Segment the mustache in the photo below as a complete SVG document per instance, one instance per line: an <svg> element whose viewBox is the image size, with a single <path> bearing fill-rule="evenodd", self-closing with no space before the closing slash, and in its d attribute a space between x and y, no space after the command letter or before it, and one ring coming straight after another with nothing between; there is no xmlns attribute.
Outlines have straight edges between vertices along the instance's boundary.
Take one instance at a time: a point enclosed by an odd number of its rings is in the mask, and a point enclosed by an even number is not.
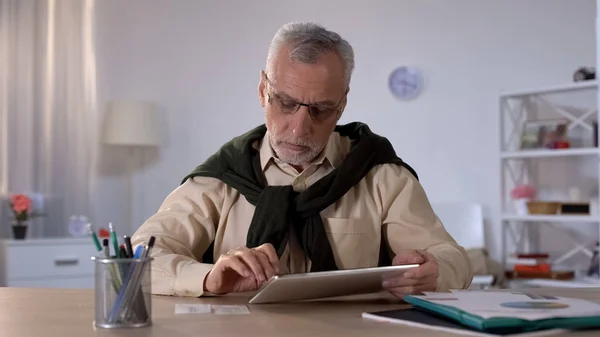
<svg viewBox="0 0 600 337"><path fill-rule="evenodd" d="M309 140L301 138L294 138L296 139L290 138L283 138L281 139L276 139L276 143L281 143L283 142L295 145L308 147L313 148L317 146L317 144Z"/></svg>

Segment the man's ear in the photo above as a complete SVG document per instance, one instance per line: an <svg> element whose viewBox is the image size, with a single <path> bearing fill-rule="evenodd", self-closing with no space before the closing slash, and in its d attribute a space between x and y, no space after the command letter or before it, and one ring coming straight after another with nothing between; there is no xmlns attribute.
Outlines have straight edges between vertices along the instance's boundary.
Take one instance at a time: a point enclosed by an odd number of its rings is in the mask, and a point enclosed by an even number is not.
<svg viewBox="0 0 600 337"><path fill-rule="evenodd" d="M266 103L265 90L265 74L263 70L261 70L260 73L260 80L258 86L258 93L260 104L264 109Z"/></svg>

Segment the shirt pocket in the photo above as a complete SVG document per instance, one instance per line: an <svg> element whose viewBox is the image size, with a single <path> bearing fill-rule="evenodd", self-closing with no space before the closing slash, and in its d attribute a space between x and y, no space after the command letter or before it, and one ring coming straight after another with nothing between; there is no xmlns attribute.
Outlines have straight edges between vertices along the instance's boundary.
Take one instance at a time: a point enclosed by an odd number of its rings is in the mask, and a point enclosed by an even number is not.
<svg viewBox="0 0 600 337"><path fill-rule="evenodd" d="M373 228L369 220L365 219L347 218L323 218L324 227L330 243L335 258L336 264L339 269L350 269L371 267L373 262L378 261L372 257L372 248L374 245Z"/></svg>

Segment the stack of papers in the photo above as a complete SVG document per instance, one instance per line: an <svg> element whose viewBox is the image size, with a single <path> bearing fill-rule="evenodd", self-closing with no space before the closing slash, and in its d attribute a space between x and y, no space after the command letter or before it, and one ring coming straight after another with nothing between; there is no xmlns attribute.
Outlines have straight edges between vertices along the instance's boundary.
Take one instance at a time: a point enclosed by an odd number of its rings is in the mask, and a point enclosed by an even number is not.
<svg viewBox="0 0 600 337"><path fill-rule="evenodd" d="M452 321L472 330L505 334L520 333L553 329L567 329L600 328L600 304L580 299L552 296L538 295L530 293L514 291L510 292L460 291L451 293L426 293L422 295L405 296L405 301L413 305L415 309L436 317ZM389 312L384 313L364 313L364 317L377 319L385 317L389 320L395 316Z"/></svg>

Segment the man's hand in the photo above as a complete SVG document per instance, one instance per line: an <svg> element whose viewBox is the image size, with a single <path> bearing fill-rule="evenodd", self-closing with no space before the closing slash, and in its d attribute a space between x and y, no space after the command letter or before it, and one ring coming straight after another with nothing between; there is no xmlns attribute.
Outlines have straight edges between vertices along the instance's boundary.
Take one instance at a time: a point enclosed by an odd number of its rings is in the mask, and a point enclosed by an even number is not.
<svg viewBox="0 0 600 337"><path fill-rule="evenodd" d="M384 279L383 283L383 287L388 290L391 294L401 298L407 294L417 294L426 291L436 291L438 286L439 265L437 259L431 254L425 251L409 250L405 250L396 255L392 262L393 265L410 264L420 264L420 266L406 271L403 275Z"/></svg>
<svg viewBox="0 0 600 337"><path fill-rule="evenodd" d="M274 248L271 244L264 244L258 247L250 249L246 247L242 247L220 256L211 270L204 280L204 290L216 294L222 294L234 292L242 292L256 290L264 283L279 272L279 262L277 254Z"/></svg>

